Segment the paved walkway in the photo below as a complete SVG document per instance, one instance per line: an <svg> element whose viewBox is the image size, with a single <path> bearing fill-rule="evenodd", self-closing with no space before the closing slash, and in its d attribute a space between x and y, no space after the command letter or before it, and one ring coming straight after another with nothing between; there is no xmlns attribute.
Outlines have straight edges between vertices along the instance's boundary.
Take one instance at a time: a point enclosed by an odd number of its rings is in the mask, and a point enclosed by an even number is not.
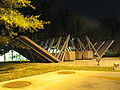
<svg viewBox="0 0 120 90"><path fill-rule="evenodd" d="M28 77L19 79L13 80L2 82L0 84L0 90L120 90L120 72L104 72L90 71L86 71L70 70L60 70L62 71L58 71L45 74L33 76ZM24 81L24 82L26 81L30 83L27 83L26 82L26 87L19 87L20 86L25 85L25 83L19 83L21 80L21 82ZM13 87L18 87L20 88L15 88ZM10 87L11 87L13 88L9 88Z"/></svg>
<svg viewBox="0 0 120 90"><path fill-rule="evenodd" d="M92 60L75 60L67 62L59 63L52 63L46 64L48 63L43 64L43 63L40 65L53 65L66 66L99 66L96 64L98 64L96 60L94 59ZM120 59L114 58L102 58L102 60L100 62L100 66L105 67L111 67L115 65L112 65L116 62L118 62L120 65ZM39 65L38 62L37 64Z"/></svg>

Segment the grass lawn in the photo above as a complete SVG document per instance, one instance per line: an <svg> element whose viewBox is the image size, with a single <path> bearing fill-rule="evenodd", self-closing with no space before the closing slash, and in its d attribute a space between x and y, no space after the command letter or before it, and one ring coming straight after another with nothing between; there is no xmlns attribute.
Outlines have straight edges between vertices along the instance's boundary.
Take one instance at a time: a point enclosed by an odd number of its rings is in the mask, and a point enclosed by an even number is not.
<svg viewBox="0 0 120 90"><path fill-rule="evenodd" d="M89 66L83 66L85 67L81 66L83 67L79 66L64 66L49 64L33 63L0 63L0 82L14 79L25 77L35 75L43 74L49 72L51 72L59 70L78 70L93 71L101 71L116 72L120 72L120 70L118 71L113 70L113 67L101 67L93 66L95 67Z"/></svg>

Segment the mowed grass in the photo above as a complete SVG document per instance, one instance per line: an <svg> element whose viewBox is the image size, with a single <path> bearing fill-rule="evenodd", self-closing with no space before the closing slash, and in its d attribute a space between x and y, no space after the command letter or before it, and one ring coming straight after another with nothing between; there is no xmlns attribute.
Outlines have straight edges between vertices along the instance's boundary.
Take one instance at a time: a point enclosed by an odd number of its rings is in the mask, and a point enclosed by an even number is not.
<svg viewBox="0 0 120 90"><path fill-rule="evenodd" d="M118 71L113 70L113 67L101 67L93 66L95 67L91 66L81 66L83 67L79 66L61 66L56 64L56 65L51 64L37 63L0 63L0 82L10 80L16 79L20 78L25 77L36 75L38 75L46 73L55 71L60 70L78 70L93 71L103 71L116 72L120 72L120 70Z"/></svg>

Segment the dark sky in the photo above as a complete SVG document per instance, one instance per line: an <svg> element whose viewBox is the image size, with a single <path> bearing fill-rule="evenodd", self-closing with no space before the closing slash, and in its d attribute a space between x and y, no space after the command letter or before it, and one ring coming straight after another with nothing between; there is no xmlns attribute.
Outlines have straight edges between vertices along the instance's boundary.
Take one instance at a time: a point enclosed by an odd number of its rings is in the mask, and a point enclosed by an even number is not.
<svg viewBox="0 0 120 90"><path fill-rule="evenodd" d="M120 0L59 0L59 1L56 5L55 7L60 8L67 8L77 11L81 12L82 14L87 16L91 18L99 19L104 17L113 16L120 16Z"/></svg>

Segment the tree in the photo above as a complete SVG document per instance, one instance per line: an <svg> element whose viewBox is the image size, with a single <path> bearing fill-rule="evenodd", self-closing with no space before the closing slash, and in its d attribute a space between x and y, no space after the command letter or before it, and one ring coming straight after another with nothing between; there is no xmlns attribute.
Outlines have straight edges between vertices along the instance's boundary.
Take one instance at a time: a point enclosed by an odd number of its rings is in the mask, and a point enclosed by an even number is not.
<svg viewBox="0 0 120 90"><path fill-rule="evenodd" d="M58 0L32 0L34 5L36 6L37 5L36 9L36 13L42 13L41 17L39 17L43 20L50 20L51 24L49 25L45 25L45 29L44 31L40 30L39 31L39 32L32 35L35 39L37 36L37 39L54 37L58 37L63 35L70 34L74 36L77 35L79 35L81 31L83 31L86 26L86 25L82 16L81 14L80 16L80 13L75 12L68 9L61 9L57 11L56 11L52 8L54 5ZM38 4L35 2L39 1L39 3Z"/></svg>
<svg viewBox="0 0 120 90"><path fill-rule="evenodd" d="M109 35L110 40L112 36L112 39L115 39L116 38L116 34L119 34L120 24L120 20L116 17L111 17L109 18L104 18L100 20L100 24L99 28L103 29L104 32L102 33L106 32L108 37L109 34L110 36Z"/></svg>
<svg viewBox="0 0 120 90"><path fill-rule="evenodd" d="M43 25L48 23L50 22L44 22L43 20L39 20L37 19L39 16L40 15L36 16L31 15L33 16L26 15L26 16L24 15L20 12L19 12L18 8L29 7L33 9L35 9L35 7L31 5L31 1L29 0L0 0L1 3L0 4L3 4L1 5L0 6L0 42L5 44L9 44L12 40L14 37L19 36L19 33L22 32L30 32L32 33L38 30L39 29L44 29L44 26Z"/></svg>
<svg viewBox="0 0 120 90"><path fill-rule="evenodd" d="M30 13L31 15L31 13L36 14L34 13L39 14L41 14L41 17L37 19L43 19L41 20L48 21L48 20L52 23L48 25L44 25L45 29L46 30L40 30L36 33L32 34L32 37L37 39L46 38L59 36L55 33L61 32L61 29L59 25L60 25L59 22L60 24L59 20L59 16L57 12L53 10L53 8L54 4L59 0L31 0L33 5L36 6L36 10L33 12L34 11L30 12ZM27 10L25 12L25 13L29 13L29 12L26 12Z"/></svg>
<svg viewBox="0 0 120 90"><path fill-rule="evenodd" d="M86 24L84 20L83 21L83 16L79 13L72 11L68 9L61 9L58 11L59 17L60 15L61 25L60 25L62 28L64 33L65 31L67 34L71 34L71 35L75 36L79 34L81 33L79 32L82 32L86 26Z"/></svg>

